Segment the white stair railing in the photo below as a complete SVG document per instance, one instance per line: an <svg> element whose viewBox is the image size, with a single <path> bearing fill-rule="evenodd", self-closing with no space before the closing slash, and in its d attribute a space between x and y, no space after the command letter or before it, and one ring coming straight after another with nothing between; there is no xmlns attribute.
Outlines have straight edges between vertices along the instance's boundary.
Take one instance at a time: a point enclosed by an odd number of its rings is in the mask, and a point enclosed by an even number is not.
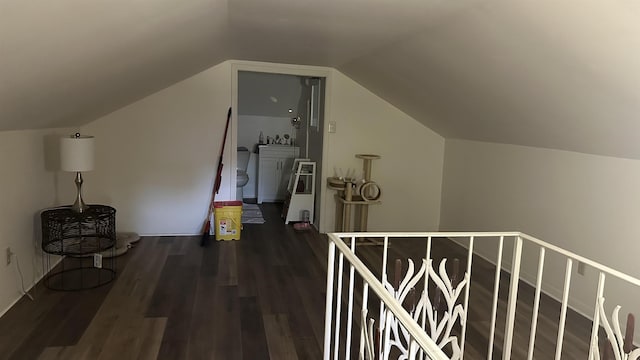
<svg viewBox="0 0 640 360"><path fill-rule="evenodd" d="M329 248L324 349L324 359L454 359L464 358L473 261L475 244L485 244L492 241L497 242L495 254L482 256L493 259L495 270L491 307L485 310L491 314L488 338L487 359L494 359L494 348L502 349L502 359L510 359L512 354L516 314L520 281L509 281L507 299L498 298L502 273L507 271L512 279L520 279L524 249L537 259L537 265L528 265L527 272L536 274L535 281L527 281L534 289L534 295L528 345L518 345L526 348L527 359L533 359L537 333L540 303L547 253L553 253L555 264L560 257L564 263L562 294L558 298L560 306L554 358L560 360L565 340L565 326L569 307L573 264L582 263L598 271L598 282L594 302L591 337L585 340L589 347L588 359L600 359L599 331L602 327L616 359L640 359L640 350L624 349L618 316L619 306L609 313L604 307L605 281L607 276L619 279L632 289L640 289L640 280L531 236L517 232L485 232L469 233L451 232L397 233L341 233L329 234ZM414 238L426 239L426 247L424 261L415 264L407 258L408 269L395 285L387 279L389 241L401 241ZM454 282L447 270L446 259L437 264L432 257L432 242L436 239L440 241L456 241L466 247L466 259L460 259L466 266L463 274ZM381 245L380 275L377 279L356 254L356 243L373 242ZM501 343L495 345L498 305L500 300L506 300L505 324ZM503 254L507 245L513 248L511 257L505 260ZM444 300L444 307L436 303L436 297ZM607 318L607 313L612 314L610 323ZM360 316L353 316L355 310Z"/></svg>
<svg viewBox="0 0 640 360"><path fill-rule="evenodd" d="M355 254L355 237L351 237L351 249L338 237L332 234L329 246L324 349L324 359L350 359L355 358L355 347L352 348L352 330L355 319L352 315L354 306L354 289L356 285L356 272L359 283L362 287L359 324L358 351L357 355L358 359L379 359L381 350L388 355L391 350L389 343L376 344L374 325L386 323L398 323L407 335L408 343L404 343L402 359L429 359L442 360L448 358L436 344L424 332L421 327L405 309L400 305L396 299L362 262ZM369 297L378 297L382 305L381 310L383 316L376 319L369 317ZM345 304L342 293L343 275L343 265L346 259L349 269L349 278L348 282L349 294ZM346 305L347 321L342 322L342 312ZM390 338L391 325L386 327L385 338ZM336 263L336 250L337 254L338 271L335 273ZM342 326L346 328L345 332L341 333Z"/></svg>

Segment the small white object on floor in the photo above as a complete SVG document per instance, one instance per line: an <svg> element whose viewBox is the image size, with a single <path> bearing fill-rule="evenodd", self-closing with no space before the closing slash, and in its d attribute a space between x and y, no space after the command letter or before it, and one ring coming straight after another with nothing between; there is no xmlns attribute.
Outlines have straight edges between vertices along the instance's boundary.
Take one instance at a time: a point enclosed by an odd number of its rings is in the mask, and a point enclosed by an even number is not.
<svg viewBox="0 0 640 360"><path fill-rule="evenodd" d="M140 239L139 234L132 232L118 232L116 235L116 244L114 249L108 249L100 253L99 253L103 258L116 257L121 255L127 252L129 248L133 247L133 244L137 243Z"/></svg>
<svg viewBox="0 0 640 360"><path fill-rule="evenodd" d="M132 232L121 232L116 234L116 257L124 253L136 243L140 240L140 236L136 233Z"/></svg>

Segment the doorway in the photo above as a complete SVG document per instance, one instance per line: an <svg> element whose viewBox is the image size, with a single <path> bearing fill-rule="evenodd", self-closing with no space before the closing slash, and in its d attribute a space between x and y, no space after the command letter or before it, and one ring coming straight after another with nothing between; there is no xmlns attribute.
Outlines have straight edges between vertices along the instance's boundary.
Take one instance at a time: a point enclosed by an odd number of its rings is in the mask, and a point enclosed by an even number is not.
<svg viewBox="0 0 640 360"><path fill-rule="evenodd" d="M315 227L319 227L321 214L323 189L322 170L324 148L325 98L326 78L318 75L291 74L283 72L272 72L239 69L235 71L237 85L235 89L237 102L235 140L237 152L236 158L239 177L248 155L246 163L246 174L248 180L235 197L249 203L284 202L290 194L290 179L295 158L304 158L315 163L315 189L311 212L313 216L310 220Z"/></svg>

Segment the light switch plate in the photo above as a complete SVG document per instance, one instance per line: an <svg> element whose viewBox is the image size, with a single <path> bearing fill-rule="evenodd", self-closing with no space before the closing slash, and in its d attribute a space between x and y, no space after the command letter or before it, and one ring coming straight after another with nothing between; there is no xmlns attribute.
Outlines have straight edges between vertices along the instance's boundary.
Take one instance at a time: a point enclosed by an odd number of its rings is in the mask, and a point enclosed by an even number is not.
<svg viewBox="0 0 640 360"><path fill-rule="evenodd" d="M336 122L334 121L330 121L329 124L329 133L336 133Z"/></svg>

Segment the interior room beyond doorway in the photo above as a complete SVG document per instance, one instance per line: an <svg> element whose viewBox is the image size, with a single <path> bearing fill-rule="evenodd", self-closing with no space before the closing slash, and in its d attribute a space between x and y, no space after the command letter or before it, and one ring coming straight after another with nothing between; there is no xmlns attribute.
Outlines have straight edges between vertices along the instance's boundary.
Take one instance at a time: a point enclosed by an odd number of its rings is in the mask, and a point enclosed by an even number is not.
<svg viewBox="0 0 640 360"><path fill-rule="evenodd" d="M305 76L249 71L238 71L237 150L237 187L236 198L241 199L247 203L283 202L291 195L287 188L291 175L295 158L305 158L316 163L315 189L317 189L310 204L311 222L317 224L319 220L321 175L321 168L323 152L324 94L324 78Z"/></svg>

